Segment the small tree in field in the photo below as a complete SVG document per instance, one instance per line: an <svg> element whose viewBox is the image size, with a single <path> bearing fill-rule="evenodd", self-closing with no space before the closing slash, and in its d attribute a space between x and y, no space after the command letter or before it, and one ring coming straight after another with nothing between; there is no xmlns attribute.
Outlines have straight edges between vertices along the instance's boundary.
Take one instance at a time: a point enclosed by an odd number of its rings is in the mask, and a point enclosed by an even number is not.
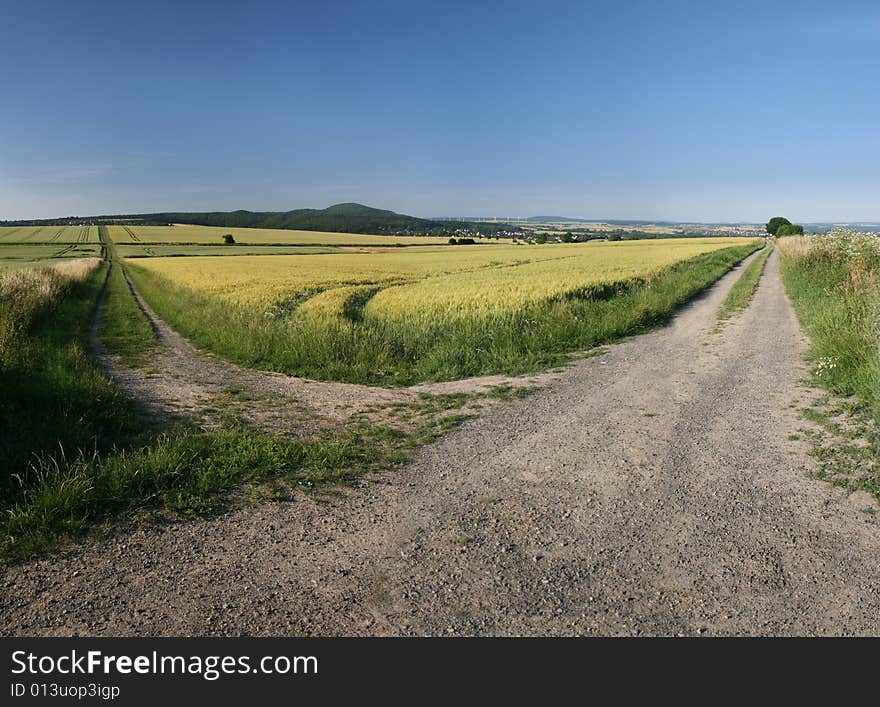
<svg viewBox="0 0 880 707"><path fill-rule="evenodd" d="M226 234L223 236L223 240L224 244L230 245L235 244L235 240L232 234Z"/></svg>

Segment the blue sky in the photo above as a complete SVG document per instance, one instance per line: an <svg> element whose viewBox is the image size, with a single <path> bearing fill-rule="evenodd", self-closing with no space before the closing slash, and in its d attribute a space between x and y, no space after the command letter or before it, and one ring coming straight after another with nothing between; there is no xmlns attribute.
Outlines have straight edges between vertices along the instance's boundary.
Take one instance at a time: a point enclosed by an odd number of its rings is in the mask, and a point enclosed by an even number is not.
<svg viewBox="0 0 880 707"><path fill-rule="evenodd" d="M161 210L282 210L355 201L417 215L547 215L684 220L763 220L779 212L799 221L880 219L880 2L640 2L454 2L405 0L223 3L0 0L3 33L0 58L0 219Z"/></svg>

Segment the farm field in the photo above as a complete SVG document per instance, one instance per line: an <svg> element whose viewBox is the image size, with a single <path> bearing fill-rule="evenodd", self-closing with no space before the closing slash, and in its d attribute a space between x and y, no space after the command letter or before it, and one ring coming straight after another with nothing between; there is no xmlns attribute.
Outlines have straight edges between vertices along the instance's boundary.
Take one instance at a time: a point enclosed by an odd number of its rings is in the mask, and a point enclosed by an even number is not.
<svg viewBox="0 0 880 707"><path fill-rule="evenodd" d="M182 244L222 244L224 235L231 233L237 243L249 245L327 245L331 246L350 245L396 246L442 244L448 239L413 236L394 236L269 229L216 227L179 225L181 226L108 226L110 239L117 243Z"/></svg>
<svg viewBox="0 0 880 707"><path fill-rule="evenodd" d="M195 226L163 227L91 226L26 226L22 227L0 227L0 272L26 267L49 264L55 259L101 255L102 231L109 242L116 242L121 257L160 257L294 254L299 255L340 252L346 249L370 250L376 248L396 250L407 247L420 248L446 244L446 239L403 237L243 228L231 229ZM228 233L234 234L235 245L225 245L222 237Z"/></svg>
<svg viewBox="0 0 880 707"><path fill-rule="evenodd" d="M754 243L746 239L683 239L679 240L537 246L514 246L479 249L446 249L368 253L333 253L301 261L295 256L268 259L245 257L221 262L210 258L192 258L184 261L159 258L138 262L137 266L180 286L213 295L232 303L268 308L315 293L358 285L384 287L406 282L380 292L369 305L370 314L380 318L399 315L436 317L454 312L491 315L515 310L529 304L642 278L674 263L714 251Z"/></svg>
<svg viewBox="0 0 880 707"><path fill-rule="evenodd" d="M83 244L99 242L97 226L38 226L36 227L0 227L0 245L12 244L35 243Z"/></svg>
<svg viewBox="0 0 880 707"><path fill-rule="evenodd" d="M29 267L48 265L65 260L101 256L101 247L99 243L47 245L41 244L18 244L12 245L0 244L0 272Z"/></svg>
<svg viewBox="0 0 880 707"><path fill-rule="evenodd" d="M98 228L91 226L39 226L35 227L0 227L0 273L23 268L48 264L62 260L100 256L101 250Z"/></svg>
<svg viewBox="0 0 880 707"><path fill-rule="evenodd" d="M233 256L252 255L256 256L275 255L305 255L344 252L342 248L330 246L308 246L248 245L244 244L226 245L206 244L202 245L194 244L139 244L119 244L115 245L117 253L124 258L167 257L206 256Z"/></svg>
<svg viewBox="0 0 880 707"><path fill-rule="evenodd" d="M494 373L519 373L563 362L566 353L610 340L661 320L679 304L703 288L760 245L755 239L672 239L656 241L477 248L442 248L369 253L261 256L128 259L126 268L148 303L173 327L203 347L246 365L315 378L390 385Z"/></svg>

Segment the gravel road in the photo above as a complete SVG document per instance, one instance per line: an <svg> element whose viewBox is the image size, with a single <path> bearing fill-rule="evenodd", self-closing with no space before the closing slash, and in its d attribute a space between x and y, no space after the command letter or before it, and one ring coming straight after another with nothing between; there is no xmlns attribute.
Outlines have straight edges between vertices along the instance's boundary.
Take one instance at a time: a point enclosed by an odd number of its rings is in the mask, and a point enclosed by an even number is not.
<svg viewBox="0 0 880 707"><path fill-rule="evenodd" d="M880 521L858 500L814 477L806 443L788 438L805 425L796 412L811 394L801 386L805 342L779 282L777 254L772 255L750 308L715 333L716 311L737 273L732 273L682 311L669 326L611 347L605 355L578 361L542 392L494 407L421 451L411 463L332 497L244 507L216 519L141 528L77 546L63 555L4 571L0 629L4 634L89 635L561 635L880 634Z"/></svg>

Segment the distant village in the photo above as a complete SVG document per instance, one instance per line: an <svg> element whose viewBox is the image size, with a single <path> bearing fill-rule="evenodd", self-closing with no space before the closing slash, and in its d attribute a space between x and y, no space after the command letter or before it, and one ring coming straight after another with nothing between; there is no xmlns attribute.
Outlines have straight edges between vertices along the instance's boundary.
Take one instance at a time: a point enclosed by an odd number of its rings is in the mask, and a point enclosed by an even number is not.
<svg viewBox="0 0 880 707"><path fill-rule="evenodd" d="M527 227L515 225L490 232L481 231L480 226L455 229L452 235L459 243L483 239L507 239L528 244L553 243L572 243L594 241L613 241L670 238L703 237L762 237L766 235L763 224L641 224L625 225L602 223L579 224L550 222L546 223L530 222Z"/></svg>

